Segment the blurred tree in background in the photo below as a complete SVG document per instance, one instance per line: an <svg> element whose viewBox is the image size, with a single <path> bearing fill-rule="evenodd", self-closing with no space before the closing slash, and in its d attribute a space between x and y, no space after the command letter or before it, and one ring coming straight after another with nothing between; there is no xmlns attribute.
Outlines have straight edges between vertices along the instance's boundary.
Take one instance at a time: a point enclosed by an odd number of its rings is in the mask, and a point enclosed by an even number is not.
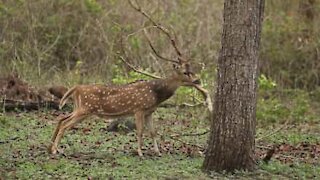
<svg viewBox="0 0 320 180"><path fill-rule="evenodd" d="M266 17L264 22L263 31L261 59L261 67L262 73L273 78L280 86L285 87L294 88L313 89L320 85L320 81L319 77L320 73L320 56L319 52L320 42L320 36L319 31L320 26L319 21L315 21L319 15L320 2L313 0L287 0L283 1L269 0L266 3Z"/></svg>
<svg viewBox="0 0 320 180"><path fill-rule="evenodd" d="M129 56L133 64L141 66L152 72L164 75L168 65L156 60L156 57L152 54L140 29L149 24L144 24L145 19L130 8L127 1L105 0L21 0L17 1L1 0L0 5L0 74L4 74L14 71L33 83L49 83L43 80L50 79L54 82L69 83L72 77L73 83L83 83L101 80L108 83L116 76L128 76L128 70L115 55L121 51L120 42L121 37L125 37ZM266 5L266 11L261 43L261 73L274 80L280 87L293 88L313 89L320 85L320 63L319 59L320 36L319 31L320 25L318 19L320 6L320 2L315 0L267 0ZM208 70L215 69L219 50L222 19L223 0L214 1L208 0L201 0L154 1L140 0L141 5L158 21L168 27L172 26L176 33L181 46L196 64L202 61L205 65L201 72L202 77L211 83L216 73ZM174 51L167 46L167 39L156 31L151 33L152 38L158 51L169 57L174 57ZM95 77L94 80L85 80L88 76Z"/></svg>

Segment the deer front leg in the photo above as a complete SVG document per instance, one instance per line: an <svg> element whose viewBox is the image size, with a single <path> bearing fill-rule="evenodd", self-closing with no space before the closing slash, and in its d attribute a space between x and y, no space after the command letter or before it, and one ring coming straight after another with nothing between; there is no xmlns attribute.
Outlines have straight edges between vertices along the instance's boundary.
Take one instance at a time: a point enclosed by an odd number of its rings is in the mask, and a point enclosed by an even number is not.
<svg viewBox="0 0 320 180"><path fill-rule="evenodd" d="M144 117L144 113L142 112L138 112L136 113L135 114L135 121L137 133L138 147L138 154L141 158L143 156L141 148L142 148L142 135L143 131Z"/></svg>
<svg viewBox="0 0 320 180"><path fill-rule="evenodd" d="M150 132L151 137L153 141L154 146L154 150L157 155L158 153L158 156L161 156L161 154L158 147L156 139L156 132L154 126L153 120L152 118L152 114L146 116L146 120L147 126Z"/></svg>

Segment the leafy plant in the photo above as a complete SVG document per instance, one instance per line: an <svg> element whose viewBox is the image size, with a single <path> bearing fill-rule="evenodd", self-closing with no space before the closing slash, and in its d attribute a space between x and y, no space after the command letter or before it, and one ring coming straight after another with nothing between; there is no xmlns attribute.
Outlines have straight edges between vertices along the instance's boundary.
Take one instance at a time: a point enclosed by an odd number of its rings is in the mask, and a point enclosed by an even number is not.
<svg viewBox="0 0 320 180"><path fill-rule="evenodd" d="M277 85L275 81L270 78L268 78L263 74L262 73L258 79L259 89L266 91L269 90L273 90Z"/></svg>
<svg viewBox="0 0 320 180"><path fill-rule="evenodd" d="M94 13L100 13L102 10L102 8L96 0L85 0L84 3L85 1L86 8L87 8L89 12Z"/></svg>

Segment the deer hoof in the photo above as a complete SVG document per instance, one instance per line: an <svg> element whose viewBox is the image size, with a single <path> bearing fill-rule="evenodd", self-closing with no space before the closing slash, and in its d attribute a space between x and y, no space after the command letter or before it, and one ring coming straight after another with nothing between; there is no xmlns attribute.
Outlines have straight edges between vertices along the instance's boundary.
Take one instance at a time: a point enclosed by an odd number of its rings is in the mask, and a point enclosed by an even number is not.
<svg viewBox="0 0 320 180"><path fill-rule="evenodd" d="M138 153L139 157L143 157L143 154L141 150L138 150Z"/></svg>
<svg viewBox="0 0 320 180"><path fill-rule="evenodd" d="M48 148L48 151L49 153L54 155L57 154L58 151L57 148L52 145L51 144Z"/></svg>
<svg viewBox="0 0 320 180"><path fill-rule="evenodd" d="M57 152L57 149L49 149L49 153L53 155L57 154L58 150Z"/></svg>

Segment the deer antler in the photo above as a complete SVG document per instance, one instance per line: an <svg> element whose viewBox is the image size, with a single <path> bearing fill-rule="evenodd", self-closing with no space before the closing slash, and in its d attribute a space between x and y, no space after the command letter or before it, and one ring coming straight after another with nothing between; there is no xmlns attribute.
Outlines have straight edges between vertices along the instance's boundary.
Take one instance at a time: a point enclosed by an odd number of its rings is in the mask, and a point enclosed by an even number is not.
<svg viewBox="0 0 320 180"><path fill-rule="evenodd" d="M176 52L178 56L178 61L170 59L164 57L158 53L153 45L149 36L146 28L143 29L144 33L150 47L156 56L163 60L175 63L182 64L188 61L187 60L187 59L183 57L182 53L179 49L176 42L176 36L175 32L174 31L174 36L175 38L173 38L168 29L164 27L155 21L143 10L142 9L137 1L138 0L134 0L136 5L131 1L133 0L128 0L129 3L132 8L139 12L151 22L153 26L150 26L156 28L163 32L169 39ZM193 87L195 87L203 96L206 102L208 110L212 113L213 111L212 101L209 92L205 89L199 85L194 84ZM151 77L149 73L144 72L137 70L134 66L130 66L127 61L120 57L130 68L137 72L148 76ZM160 78L157 75L156 78Z"/></svg>
<svg viewBox="0 0 320 180"><path fill-rule="evenodd" d="M178 63L179 65L179 61L177 61L170 59L164 57L157 52L154 46L153 46L149 36L146 29L143 29L144 33L145 36L147 40L150 47L156 56L163 60L175 63Z"/></svg>
<svg viewBox="0 0 320 180"><path fill-rule="evenodd" d="M125 60L125 58L120 55L119 54L119 58L131 69L136 72L152 78L159 79L161 79L161 77L148 73L144 71L140 70Z"/></svg>
<svg viewBox="0 0 320 180"><path fill-rule="evenodd" d="M162 77L157 76L141 70L136 67L127 61L126 59L128 59L128 56L126 52L125 47L123 40L123 36L122 35L120 41L121 41L120 45L121 43L121 54L124 54L125 58L119 54L117 54L122 62L123 62L131 69L136 72L152 78L159 79Z"/></svg>
<svg viewBox="0 0 320 180"><path fill-rule="evenodd" d="M175 38L172 37L168 29L167 29L155 21L144 11L142 9L139 4L136 0L135 1L136 7L134 4L131 0L128 0L129 3L132 8L139 12L145 17L152 23L154 27L160 30L168 37L178 56L178 61L173 60L169 60L169 61L174 62L180 64L187 61L186 59L182 57L182 53L177 46L177 44ZM152 49L154 52L159 58L164 59L168 61L168 59L158 55L158 54L154 49L154 48L151 43L150 39L148 39L149 44ZM149 37L147 36L146 36L147 38Z"/></svg>

